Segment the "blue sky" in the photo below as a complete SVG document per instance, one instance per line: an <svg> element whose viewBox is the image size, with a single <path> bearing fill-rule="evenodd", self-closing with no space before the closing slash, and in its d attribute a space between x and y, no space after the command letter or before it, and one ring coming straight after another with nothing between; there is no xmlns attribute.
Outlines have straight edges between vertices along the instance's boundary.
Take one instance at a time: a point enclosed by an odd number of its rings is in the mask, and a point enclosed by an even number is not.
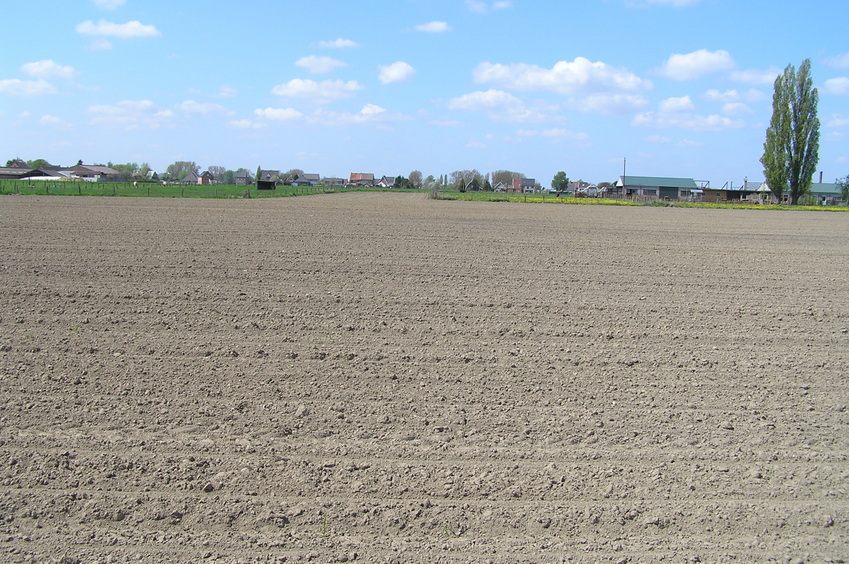
<svg viewBox="0 0 849 564"><path fill-rule="evenodd" d="M821 143L819 168L827 182L849 174L849 46L845 32L849 3L844 0L779 1L769 0L409 0L210 2L206 0L29 0L4 6L4 48L0 52L0 158L46 159L54 164L146 162L160 172L176 160L195 160L201 167L301 169L327 176L347 176L352 172L407 176L412 169L436 176L466 169L518 171L548 187L557 170L593 182L616 180L627 158L627 174L692 177L716 185L764 178L759 160L771 109L772 81L785 66L810 58L820 97Z"/></svg>

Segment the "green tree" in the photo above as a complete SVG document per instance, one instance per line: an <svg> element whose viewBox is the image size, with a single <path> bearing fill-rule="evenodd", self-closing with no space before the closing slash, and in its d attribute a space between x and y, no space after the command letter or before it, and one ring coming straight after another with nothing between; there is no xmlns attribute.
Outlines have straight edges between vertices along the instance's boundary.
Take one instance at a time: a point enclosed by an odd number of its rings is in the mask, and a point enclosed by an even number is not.
<svg viewBox="0 0 849 564"><path fill-rule="evenodd" d="M422 174L419 170L414 170L410 172L408 179L416 189L422 186Z"/></svg>
<svg viewBox="0 0 849 564"><path fill-rule="evenodd" d="M844 201L844 204L849 205L849 175L848 175L842 179L837 179L836 184L840 194L841 199Z"/></svg>
<svg viewBox="0 0 849 564"><path fill-rule="evenodd" d="M511 187L514 179L524 179L525 175L521 173L507 170L498 170L491 173L491 180L493 184L497 184L500 182L506 186Z"/></svg>
<svg viewBox="0 0 849 564"><path fill-rule="evenodd" d="M482 190L484 191L491 192L493 191L493 187L491 183L490 182L489 177L487 176L484 183Z"/></svg>
<svg viewBox="0 0 849 564"><path fill-rule="evenodd" d="M108 166L119 172L119 176L122 180L127 181L133 178L137 173L139 169L139 165L137 163L115 164L108 162L107 165Z"/></svg>
<svg viewBox="0 0 849 564"><path fill-rule="evenodd" d="M761 161L768 186L780 201L786 193L794 205L798 203L800 198L809 191L818 160L820 122L817 116L818 90L813 87L810 59L805 59L797 72L793 65L788 65L782 74L777 77L774 84L773 114L766 132L763 155Z"/></svg>
<svg viewBox="0 0 849 564"><path fill-rule="evenodd" d="M207 170L213 175L213 177L215 182L220 184L225 182L225 175L227 171L226 167L218 165L208 166Z"/></svg>
<svg viewBox="0 0 849 564"><path fill-rule="evenodd" d="M404 175L400 175L395 177L395 182L393 186L395 188L411 190L418 187L412 183L410 179L403 176Z"/></svg>
<svg viewBox="0 0 849 564"><path fill-rule="evenodd" d="M460 170L452 172L448 183L454 185L459 185L461 180L464 187L473 180L477 180L479 186L483 184L483 177L477 169L473 169L471 170Z"/></svg>
<svg viewBox="0 0 849 564"><path fill-rule="evenodd" d="M28 166L33 169L37 169L45 167L51 167L50 163L44 159L36 159L34 160L27 161Z"/></svg>
<svg viewBox="0 0 849 564"><path fill-rule="evenodd" d="M166 170L166 174L170 179L178 181L185 177L189 172L199 173L200 168L194 161L176 161L176 162L168 166Z"/></svg>
<svg viewBox="0 0 849 564"><path fill-rule="evenodd" d="M552 180L551 185L552 189L558 192L564 192L568 189L569 179L564 171L558 171L554 176Z"/></svg>

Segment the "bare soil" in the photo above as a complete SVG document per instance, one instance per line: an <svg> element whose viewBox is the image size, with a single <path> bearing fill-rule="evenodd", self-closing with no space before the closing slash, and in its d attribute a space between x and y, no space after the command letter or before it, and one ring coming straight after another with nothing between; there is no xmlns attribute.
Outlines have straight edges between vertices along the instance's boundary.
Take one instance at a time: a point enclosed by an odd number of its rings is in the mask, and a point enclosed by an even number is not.
<svg viewBox="0 0 849 564"><path fill-rule="evenodd" d="M187 200L6 196L0 199L0 561L43 562L821 562L849 560L849 243L849 214L433 201L420 195L344 194L268 200Z"/></svg>

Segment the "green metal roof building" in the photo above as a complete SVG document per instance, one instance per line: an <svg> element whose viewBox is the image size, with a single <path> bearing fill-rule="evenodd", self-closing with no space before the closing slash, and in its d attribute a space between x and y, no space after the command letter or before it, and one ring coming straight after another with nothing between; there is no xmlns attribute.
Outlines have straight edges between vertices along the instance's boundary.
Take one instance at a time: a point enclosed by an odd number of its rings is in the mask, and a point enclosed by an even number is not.
<svg viewBox="0 0 849 564"><path fill-rule="evenodd" d="M639 196L652 198L688 199L696 191L700 189L693 178L656 177L642 176L621 176L616 184L621 194L625 196Z"/></svg>

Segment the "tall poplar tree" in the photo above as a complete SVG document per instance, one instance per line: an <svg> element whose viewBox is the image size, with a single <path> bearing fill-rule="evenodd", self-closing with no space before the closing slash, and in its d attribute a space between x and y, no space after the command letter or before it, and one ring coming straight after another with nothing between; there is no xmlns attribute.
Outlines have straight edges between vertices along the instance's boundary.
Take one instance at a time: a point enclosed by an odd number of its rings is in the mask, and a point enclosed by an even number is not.
<svg viewBox="0 0 849 564"><path fill-rule="evenodd" d="M777 77L774 84L773 112L764 143L764 152L761 158L767 183L780 202L786 192L789 196L791 204L797 204L802 196L809 191L818 160L820 122L817 116L818 90L813 87L810 59L805 59L797 72L793 65L788 65L782 74Z"/></svg>

